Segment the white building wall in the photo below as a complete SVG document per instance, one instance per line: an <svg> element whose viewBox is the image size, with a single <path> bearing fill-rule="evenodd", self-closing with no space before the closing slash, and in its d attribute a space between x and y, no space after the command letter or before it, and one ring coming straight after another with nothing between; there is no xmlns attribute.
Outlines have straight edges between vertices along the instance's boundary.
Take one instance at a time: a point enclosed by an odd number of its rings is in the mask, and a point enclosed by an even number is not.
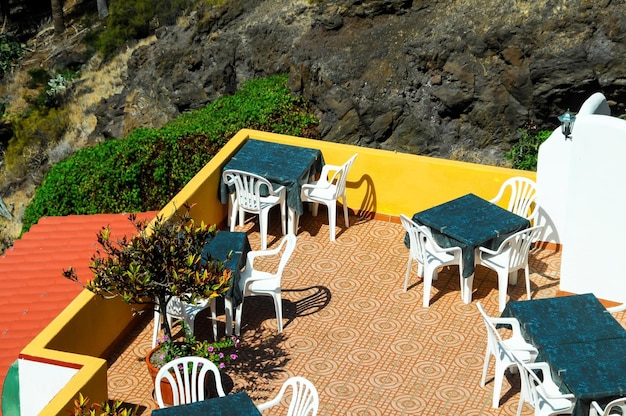
<svg viewBox="0 0 626 416"><path fill-rule="evenodd" d="M626 195L624 188L626 181L626 121L608 115L610 111L602 94L594 94L582 107L577 116L571 138L566 140L558 128L540 148L537 178L537 183L543 215L538 222L547 225L547 240L562 244L562 256L560 289L567 292L580 293L593 292L598 298L617 301L626 301L626 279L620 276L615 262L609 260L613 255L618 257L626 253Z"/></svg>
<svg viewBox="0 0 626 416"><path fill-rule="evenodd" d="M25 359L19 359L18 363L19 371L20 416L34 416L39 415L41 411L67 383L78 371L77 369Z"/></svg>

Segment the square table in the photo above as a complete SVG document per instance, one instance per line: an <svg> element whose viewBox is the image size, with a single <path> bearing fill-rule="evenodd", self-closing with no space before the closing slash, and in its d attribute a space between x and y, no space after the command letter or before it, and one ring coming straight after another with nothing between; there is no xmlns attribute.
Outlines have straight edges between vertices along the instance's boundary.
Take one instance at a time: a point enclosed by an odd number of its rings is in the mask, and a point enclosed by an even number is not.
<svg viewBox="0 0 626 416"><path fill-rule="evenodd" d="M626 331L621 325L606 309L592 293L579 295L511 302L507 305L501 316L514 317L519 321L524 338L538 349L537 361L544 361L549 364L554 379L564 393L571 393L576 396L577 402L573 411L574 415L588 415L590 403L593 399L605 403L613 398L626 396L626 361L623 357L626 349Z"/></svg>
<svg viewBox="0 0 626 416"><path fill-rule="evenodd" d="M458 198L414 214L412 218L418 224L427 226L432 230L433 238L443 248L458 246L462 249L463 275L465 287L461 292L465 294L464 303L470 303L472 295L471 291L475 266L475 249L480 246L495 249L509 236L530 226L530 221L471 193Z"/></svg>
<svg viewBox="0 0 626 416"><path fill-rule="evenodd" d="M323 156L320 150L265 141L249 139L227 163L222 171L229 169L241 170L264 177L274 186L286 186L286 199L288 210L288 229L290 233L296 234L297 216L302 215L304 211L301 196L301 186L309 182L311 178L320 173L324 164ZM229 196L234 190L230 188L220 179L219 193L220 201L224 204L229 203Z"/></svg>
<svg viewBox="0 0 626 416"><path fill-rule="evenodd" d="M242 292L239 286L239 282L241 274L241 269L245 266L248 253L251 249L246 232L240 232L218 231L214 238L204 246L202 257L205 261L209 259L215 259L223 262L226 267L231 269L231 286L225 295L226 335L232 335L232 315L233 303L236 308L242 301ZM216 305L216 301L213 297L210 301L211 310L215 311ZM231 257L227 258L230 253Z"/></svg>
<svg viewBox="0 0 626 416"><path fill-rule="evenodd" d="M246 392L240 392L239 393L231 394L221 397L216 397L188 404L175 406L154 410L152 413L153 416L214 416L261 416L261 412L257 408Z"/></svg>

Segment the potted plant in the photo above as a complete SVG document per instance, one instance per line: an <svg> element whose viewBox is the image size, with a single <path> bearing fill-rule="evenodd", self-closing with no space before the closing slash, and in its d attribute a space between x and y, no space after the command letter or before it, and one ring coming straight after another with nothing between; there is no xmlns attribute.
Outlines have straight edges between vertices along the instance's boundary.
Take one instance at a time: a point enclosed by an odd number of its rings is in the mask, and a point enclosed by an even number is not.
<svg viewBox="0 0 626 416"><path fill-rule="evenodd" d="M105 227L96 235L99 247L91 259L90 268L95 276L83 287L104 298L120 297L129 304L150 304L157 307L162 317L166 316L168 302L175 296L188 303L193 303L198 299L224 296L230 287L232 271L214 257L202 258L203 248L217 233L216 225L208 226L203 223L198 224L190 215L190 206L166 219L159 215L152 223L138 220L132 213L129 218L137 232L134 236L112 241L109 227ZM216 348L237 347L238 341L231 339L214 343L197 341L190 331L183 330L183 339L175 340L167 320L163 318L164 340L157 348L164 351L163 356L166 360L176 358L177 354L209 356ZM65 277L78 282L76 271L70 268L62 272Z"/></svg>

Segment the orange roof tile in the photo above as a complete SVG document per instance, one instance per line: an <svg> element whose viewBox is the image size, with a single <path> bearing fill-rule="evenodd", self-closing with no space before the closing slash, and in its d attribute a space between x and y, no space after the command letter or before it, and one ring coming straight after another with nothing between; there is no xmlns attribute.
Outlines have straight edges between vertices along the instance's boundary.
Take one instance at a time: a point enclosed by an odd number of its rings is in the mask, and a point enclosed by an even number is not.
<svg viewBox="0 0 626 416"><path fill-rule="evenodd" d="M80 216L76 215L61 217L44 217L8 249L0 259L0 381L3 383L9 367L17 358L22 349L60 313L82 290L81 286L62 277L62 270L71 266L77 269L78 275L87 279L90 275L88 264L97 247L96 233L103 227L109 226L114 239L133 234L135 230L128 218L128 214L98 214ZM138 218L149 220L156 216L157 212L139 213Z"/></svg>

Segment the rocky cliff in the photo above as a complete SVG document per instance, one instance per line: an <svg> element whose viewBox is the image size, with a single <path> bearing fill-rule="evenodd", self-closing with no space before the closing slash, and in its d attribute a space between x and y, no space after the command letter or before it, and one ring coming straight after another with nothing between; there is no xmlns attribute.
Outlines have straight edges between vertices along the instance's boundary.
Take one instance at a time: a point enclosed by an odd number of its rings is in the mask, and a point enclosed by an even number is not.
<svg viewBox="0 0 626 416"><path fill-rule="evenodd" d="M413 0L246 1L236 0L194 11L183 24L158 29L156 40L132 53L122 93L104 98L96 111L98 122L91 136L120 137L136 126L158 127L188 109L197 108L235 90L240 83L251 78L282 72L290 73L290 88L305 95L319 116L321 139L332 141L448 158L456 152L474 152L498 160L518 137L517 130L531 121L548 130L558 126L557 116L569 108L575 111L592 92L603 91L616 115L624 114L626 99L626 19L621 2L605 0L570 2L559 0Z"/></svg>

